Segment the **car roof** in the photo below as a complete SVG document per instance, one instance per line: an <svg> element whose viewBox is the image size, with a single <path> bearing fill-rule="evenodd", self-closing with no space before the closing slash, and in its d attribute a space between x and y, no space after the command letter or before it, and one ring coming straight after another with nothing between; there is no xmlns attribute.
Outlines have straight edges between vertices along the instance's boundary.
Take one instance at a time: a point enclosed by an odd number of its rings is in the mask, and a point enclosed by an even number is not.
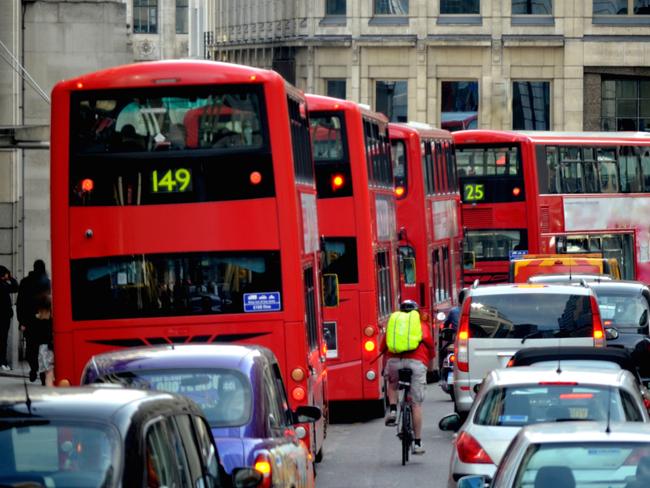
<svg viewBox="0 0 650 488"><path fill-rule="evenodd" d="M544 423L527 425L517 434L531 444L550 443L579 443L612 441L635 442L650 442L650 424L637 422L612 422L607 433L607 422L576 421L578 422Z"/></svg>
<svg viewBox="0 0 650 488"><path fill-rule="evenodd" d="M613 281L595 282L588 283L589 287L593 288L596 293L599 291L604 291L620 293L629 293L630 295L634 295L640 293L644 290L648 290L648 287L644 283L636 281L631 281L611 280Z"/></svg>
<svg viewBox="0 0 650 488"><path fill-rule="evenodd" d="M272 363L276 362L273 352L261 346L225 345L183 344L185 345L167 345L132 348L96 355L89 360L87 367L97 373L107 373L137 368L142 369L159 369L215 367L242 370L248 369L255 361L261 358L266 361Z"/></svg>
<svg viewBox="0 0 650 488"><path fill-rule="evenodd" d="M604 361L616 363L623 369L627 370L634 374L636 371L636 367L629 352L623 349L611 348L580 347L576 346L564 346L562 347L534 347L522 349L516 352L511 360L513 366L529 366L542 361L567 360Z"/></svg>
<svg viewBox="0 0 650 488"><path fill-rule="evenodd" d="M68 418L75 420L92 420L112 423L122 415L129 418L136 412L142 412L147 408L156 409L167 407L176 410L187 409L198 412L197 407L190 401L173 394L155 391L128 389L124 388L82 387L65 387L49 388L37 386L13 385L4 387L0 401L0 417L15 417L17 413L23 415L33 414L42 417ZM30 406L27 405L26 388L29 395Z"/></svg>
<svg viewBox="0 0 650 488"><path fill-rule="evenodd" d="M590 282L592 281L597 282L604 281L608 282L612 281L611 276L607 275L583 274L571 274L567 273L565 274L543 274L531 276L528 280L529 283L562 283L573 282L578 283L582 280Z"/></svg>
<svg viewBox="0 0 650 488"><path fill-rule="evenodd" d="M513 284L486 285L479 286L475 288L470 288L470 295L476 297L480 296L501 295L547 294L583 295L587 296L593 293L590 288L586 287L560 284Z"/></svg>
<svg viewBox="0 0 650 488"><path fill-rule="evenodd" d="M525 366L493 370L487 377L486 385L490 387L495 386L509 386L531 384L537 384L543 382L561 382L618 387L627 380L634 382L634 378L629 371L614 369L595 370L587 367L581 368L577 365L572 365L557 372L557 366L550 367L546 366Z"/></svg>

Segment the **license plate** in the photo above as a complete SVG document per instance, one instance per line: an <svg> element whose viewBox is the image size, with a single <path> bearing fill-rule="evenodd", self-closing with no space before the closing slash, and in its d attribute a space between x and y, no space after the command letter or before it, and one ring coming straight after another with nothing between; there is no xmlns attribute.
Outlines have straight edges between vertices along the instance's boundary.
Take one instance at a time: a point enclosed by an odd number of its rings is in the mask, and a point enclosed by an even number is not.
<svg viewBox="0 0 650 488"><path fill-rule="evenodd" d="M448 385L452 385L453 383L453 372L449 372L447 376L447 383Z"/></svg>

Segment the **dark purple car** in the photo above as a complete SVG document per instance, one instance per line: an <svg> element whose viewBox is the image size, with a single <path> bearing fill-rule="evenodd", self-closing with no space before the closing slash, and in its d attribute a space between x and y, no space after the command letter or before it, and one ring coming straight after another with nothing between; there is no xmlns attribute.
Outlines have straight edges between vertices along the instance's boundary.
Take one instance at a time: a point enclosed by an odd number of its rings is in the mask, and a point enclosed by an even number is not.
<svg viewBox="0 0 650 488"><path fill-rule="evenodd" d="M184 395L195 401L202 409L211 427L224 467L228 473L239 467L269 466L273 486L314 487L314 472L308 448L297 438L305 429L293 427L299 422L311 422L320 419L320 410L315 407L300 407L295 413L290 409L277 360L271 351L263 347L231 345L170 345L129 349L93 356L87 364L82 375L82 384L101 383L118 383L129 387L166 391Z"/></svg>

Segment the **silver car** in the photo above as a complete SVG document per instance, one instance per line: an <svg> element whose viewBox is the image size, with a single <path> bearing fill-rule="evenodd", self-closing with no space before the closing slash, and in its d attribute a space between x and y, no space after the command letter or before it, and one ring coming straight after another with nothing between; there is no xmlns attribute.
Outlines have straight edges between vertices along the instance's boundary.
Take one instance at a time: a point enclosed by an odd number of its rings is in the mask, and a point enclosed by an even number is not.
<svg viewBox="0 0 650 488"><path fill-rule="evenodd" d="M650 418L634 376L614 363L600 361L595 367L580 367L575 364L555 364L546 367L526 366L495 370L490 373L481 387L475 403L470 412L468 419L458 431L451 457L448 486L455 487L457 480L466 475L482 475L489 479L493 476L508 446L522 426L544 422L562 422L576 420L606 420L609 414L611 421L649 422ZM455 430L461 421L456 413L442 419L439 426L443 430Z"/></svg>
<svg viewBox="0 0 650 488"><path fill-rule="evenodd" d="M463 303L455 345L456 359L454 366L454 385L455 411L465 417L470 409L475 396L474 387L481 382L491 370L504 367L510 359L518 350L529 347L592 346L605 346L605 339L597 302L593 290L585 285L508 284L492 286L481 286L470 289Z"/></svg>
<svg viewBox="0 0 650 488"><path fill-rule="evenodd" d="M494 488L574 488L579 487L646 488L650 486L650 424L594 422L569 422L552 424L540 424L523 428L512 442L490 486ZM463 478L458 482L458 488L482 488L486 485L483 477L472 476Z"/></svg>

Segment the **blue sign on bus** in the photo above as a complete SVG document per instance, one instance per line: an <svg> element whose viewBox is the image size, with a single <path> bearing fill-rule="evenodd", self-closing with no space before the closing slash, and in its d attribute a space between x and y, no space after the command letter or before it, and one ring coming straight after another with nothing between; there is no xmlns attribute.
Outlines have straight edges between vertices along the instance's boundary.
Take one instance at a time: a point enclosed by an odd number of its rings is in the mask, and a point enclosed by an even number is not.
<svg viewBox="0 0 650 488"><path fill-rule="evenodd" d="M528 254L528 250L511 250L509 254L509 258L510 260L522 258Z"/></svg>
<svg viewBox="0 0 650 488"><path fill-rule="evenodd" d="M244 312L272 312L281 310L281 297L280 292L261 292L259 293L245 293L243 298L244 306Z"/></svg>

